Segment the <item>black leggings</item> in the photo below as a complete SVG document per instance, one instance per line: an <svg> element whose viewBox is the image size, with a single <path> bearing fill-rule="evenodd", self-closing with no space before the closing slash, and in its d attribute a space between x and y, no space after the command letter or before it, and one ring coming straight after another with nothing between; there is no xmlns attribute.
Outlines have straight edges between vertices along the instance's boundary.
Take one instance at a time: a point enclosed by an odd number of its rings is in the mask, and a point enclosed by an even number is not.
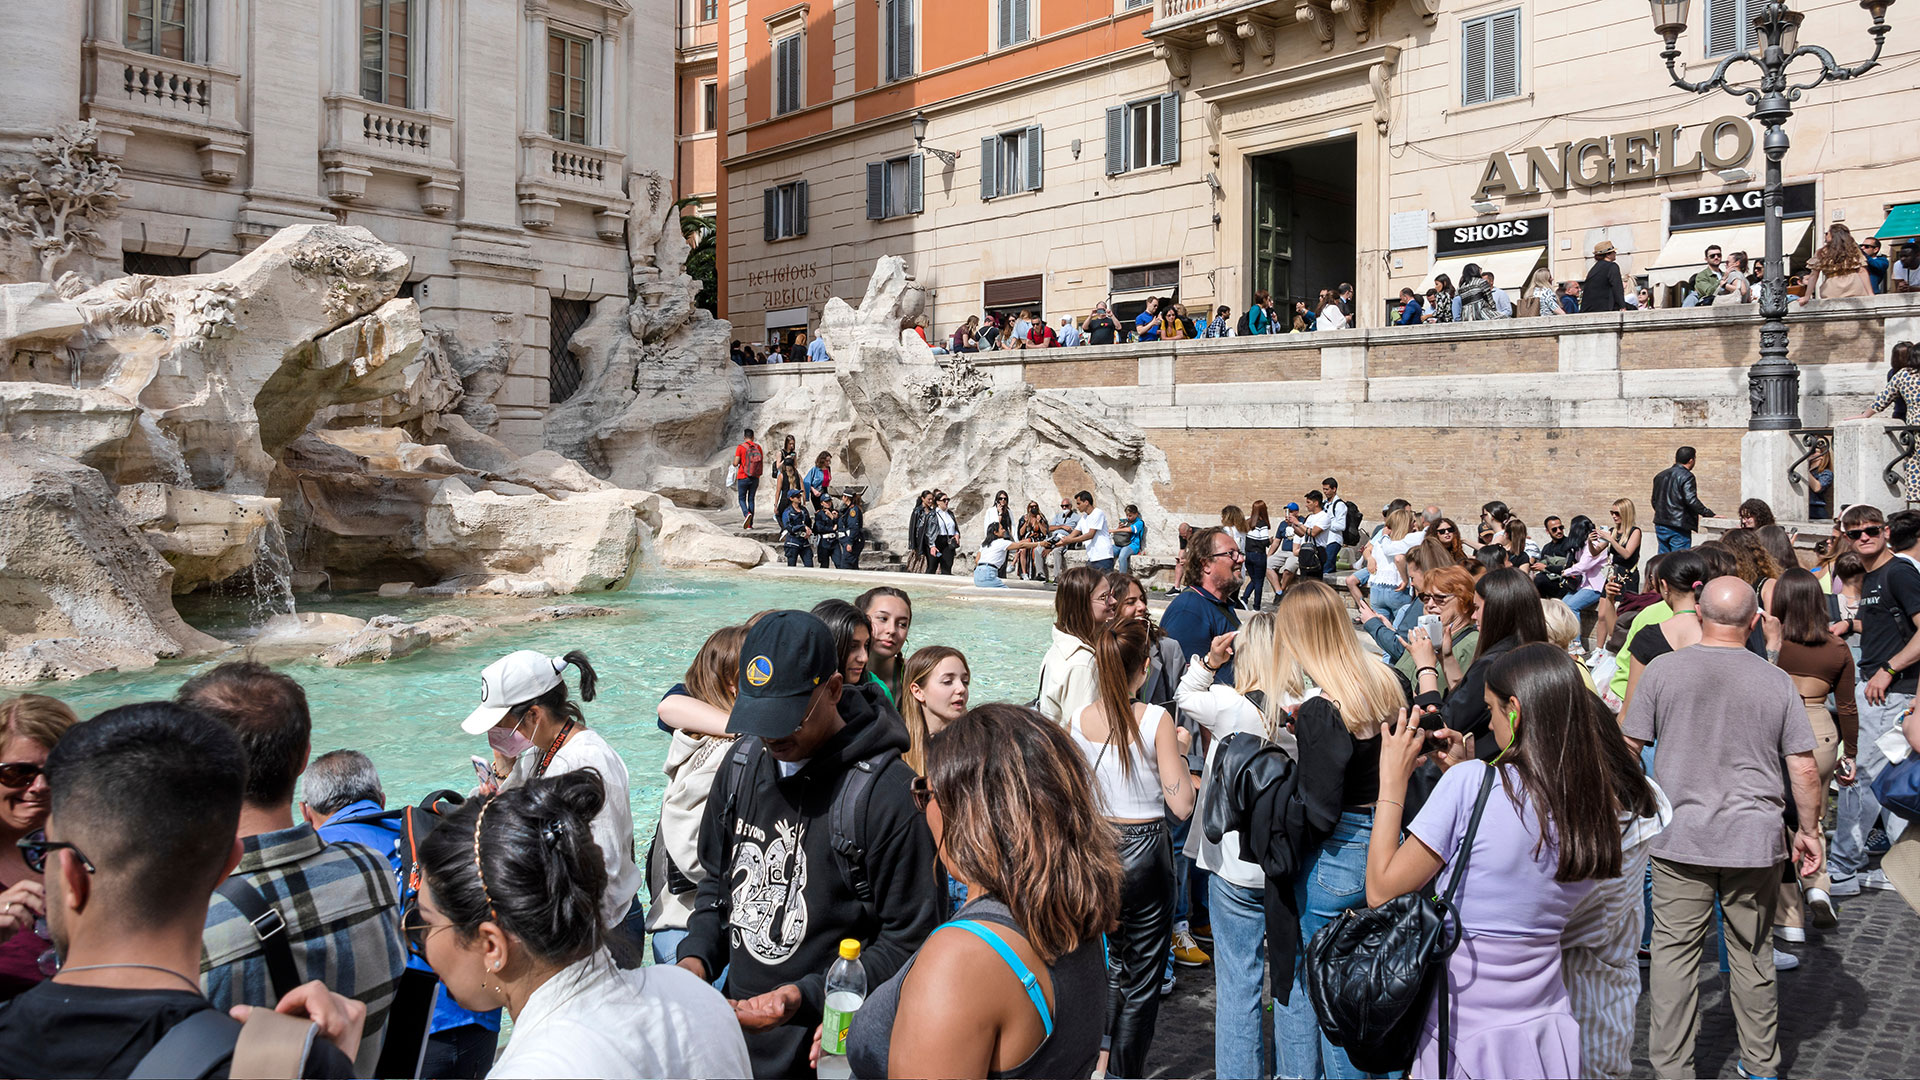
<svg viewBox="0 0 1920 1080"><path fill-rule="evenodd" d="M1142 1078L1160 1007L1160 986L1171 943L1174 880L1173 855L1169 829L1163 821L1119 825L1119 853L1123 871L1119 925L1109 936L1109 992L1107 1032L1110 1046L1106 1076Z"/></svg>
<svg viewBox="0 0 1920 1080"><path fill-rule="evenodd" d="M941 536L936 538L937 557L930 558L928 572L951 575L958 542L957 536Z"/></svg>

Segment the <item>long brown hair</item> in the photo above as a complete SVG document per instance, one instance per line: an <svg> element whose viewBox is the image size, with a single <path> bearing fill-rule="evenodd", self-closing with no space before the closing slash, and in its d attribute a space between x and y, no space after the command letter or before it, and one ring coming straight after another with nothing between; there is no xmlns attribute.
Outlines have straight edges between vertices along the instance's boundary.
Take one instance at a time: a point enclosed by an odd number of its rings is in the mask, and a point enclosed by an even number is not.
<svg viewBox="0 0 1920 1080"><path fill-rule="evenodd" d="M1771 613L1780 620L1782 634L1785 640L1808 646L1820 646L1836 640L1829 627L1826 596L1817 579L1810 571L1796 567L1781 575L1773 590Z"/></svg>
<svg viewBox="0 0 1920 1080"><path fill-rule="evenodd" d="M1091 770L1073 741L1059 726L1030 710L1009 703L974 707L929 740L926 756L926 782L944 820L939 856L956 877L1005 903L1041 961L1049 964L1117 925L1122 877L1116 830L1103 814Z"/></svg>
<svg viewBox="0 0 1920 1080"><path fill-rule="evenodd" d="M706 704L725 711L731 710L737 694L740 654L747 629L745 625L723 627L713 632L701 647L687 670L683 681L689 695Z"/></svg>
<svg viewBox="0 0 1920 1080"><path fill-rule="evenodd" d="M1247 519L1238 505L1229 504L1221 510L1221 519L1223 527L1234 529L1244 534L1247 530Z"/></svg>
<svg viewBox="0 0 1920 1080"><path fill-rule="evenodd" d="M1251 505L1247 519L1250 527L1271 527L1271 521L1267 504L1262 500L1254 500Z"/></svg>
<svg viewBox="0 0 1920 1080"><path fill-rule="evenodd" d="M928 677L938 665L948 659L958 659L970 670L965 657L957 648L937 645L920 648L905 663L899 710L909 736L910 748L902 757L917 773L924 775L926 747L930 737L924 707L913 695L910 688Z"/></svg>
<svg viewBox="0 0 1920 1080"><path fill-rule="evenodd" d="M1147 664L1151 653L1151 636L1145 625L1137 619L1110 626L1101 632L1093 643L1100 704L1108 720L1107 744L1116 752L1123 776L1131 778L1134 766L1133 751L1143 742L1133 715L1132 677Z"/></svg>
<svg viewBox="0 0 1920 1080"><path fill-rule="evenodd" d="M1365 655L1359 646L1345 604L1331 586L1310 579L1298 581L1285 594L1274 612L1276 653L1274 683L1266 692L1299 699L1315 686L1339 708L1345 726L1356 738L1367 738L1376 733L1380 724L1409 703L1396 675L1388 666Z"/></svg>
<svg viewBox="0 0 1920 1080"><path fill-rule="evenodd" d="M1732 529L1724 534L1721 541L1738 563L1737 575L1743 580L1757 588L1767 579L1779 577L1782 568L1777 565L1771 553L1761 543L1753 529Z"/></svg>
<svg viewBox="0 0 1920 1080"><path fill-rule="evenodd" d="M1486 687L1501 700L1518 700L1519 710L1511 742L1504 754L1539 819L1536 856L1551 842L1558 850L1557 882L1618 878L1622 871L1619 813L1652 816L1658 805L1636 755L1625 746L1614 718L1581 678L1578 667L1566 653L1547 643L1526 644L1495 660L1488 673ZM1502 787L1517 806L1522 804L1509 775L1502 771Z"/></svg>
<svg viewBox="0 0 1920 1080"><path fill-rule="evenodd" d="M1103 572L1087 566L1077 566L1067 570L1061 577L1055 596L1056 628L1092 646L1102 627L1094 622L1091 611L1091 598L1105 579Z"/></svg>
<svg viewBox="0 0 1920 1080"><path fill-rule="evenodd" d="M1866 264L1865 258L1847 225L1837 222L1830 225L1827 240L1808 261L1807 268L1829 275L1850 273L1864 268Z"/></svg>
<svg viewBox="0 0 1920 1080"><path fill-rule="evenodd" d="M1525 562L1528 556L1525 549L1528 532L1526 524L1516 516L1510 518L1503 524L1504 542L1500 544L1507 549L1515 562Z"/></svg>

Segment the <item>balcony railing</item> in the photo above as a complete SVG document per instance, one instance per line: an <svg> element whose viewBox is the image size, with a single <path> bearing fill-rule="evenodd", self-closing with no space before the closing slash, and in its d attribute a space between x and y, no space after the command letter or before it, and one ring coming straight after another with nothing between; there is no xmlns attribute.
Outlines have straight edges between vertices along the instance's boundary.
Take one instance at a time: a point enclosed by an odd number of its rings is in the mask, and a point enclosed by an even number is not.
<svg viewBox="0 0 1920 1080"><path fill-rule="evenodd" d="M105 121L104 127L172 135L195 141L200 154L203 178L219 182L232 180L244 155L248 136L237 120L239 75L210 66L133 51L106 40L89 40L82 46L85 63L85 104L88 116ZM113 154L122 148L102 143Z"/></svg>
<svg viewBox="0 0 1920 1080"><path fill-rule="evenodd" d="M367 179L377 171L415 179L419 186L421 209L430 214L448 213L461 183L460 169L453 158L453 119L422 111L374 102L355 94L327 95L327 140L321 152L331 198L352 203L365 195Z"/></svg>
<svg viewBox="0 0 1920 1080"><path fill-rule="evenodd" d="M617 150L566 142L541 133L523 132L521 136L522 157L518 187L523 226L542 229L553 224L555 212L561 203L584 205L596 213L596 232L606 240L621 237L631 204L624 191L626 156Z"/></svg>

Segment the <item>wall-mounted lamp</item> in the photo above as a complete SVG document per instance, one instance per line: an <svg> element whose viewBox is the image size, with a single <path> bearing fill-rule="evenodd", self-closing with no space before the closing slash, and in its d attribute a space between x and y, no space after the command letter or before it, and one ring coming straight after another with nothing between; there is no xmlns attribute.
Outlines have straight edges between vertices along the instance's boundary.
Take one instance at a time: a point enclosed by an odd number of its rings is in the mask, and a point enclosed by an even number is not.
<svg viewBox="0 0 1920 1080"><path fill-rule="evenodd" d="M959 152L951 152L924 146L928 122L923 112L916 111L911 118L912 132L916 150L934 156L940 160L944 166L951 168L956 164Z"/></svg>
<svg viewBox="0 0 1920 1080"><path fill-rule="evenodd" d="M1756 175L1750 170L1743 167L1733 167L1715 171L1717 175L1724 181L1728 183L1741 183L1753 180Z"/></svg>
<svg viewBox="0 0 1920 1080"><path fill-rule="evenodd" d="M1499 207L1494 202L1487 200L1478 200L1470 203L1471 208L1477 213L1482 214L1492 214L1498 212Z"/></svg>

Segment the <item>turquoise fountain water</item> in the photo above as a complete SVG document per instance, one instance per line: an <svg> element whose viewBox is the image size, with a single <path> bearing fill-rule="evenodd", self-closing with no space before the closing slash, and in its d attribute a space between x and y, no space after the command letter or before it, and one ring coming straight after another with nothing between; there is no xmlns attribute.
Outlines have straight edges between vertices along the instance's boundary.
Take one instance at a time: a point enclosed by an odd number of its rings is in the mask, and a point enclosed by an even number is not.
<svg viewBox="0 0 1920 1080"><path fill-rule="evenodd" d="M713 630L768 608L807 608L828 597L851 599L861 591L849 584L735 575L649 572L621 593L572 599L620 608L619 616L507 628L382 664L330 669L307 660L283 665L307 690L314 719L313 752L352 747L370 755L382 776L390 807L417 800L436 787L466 791L474 780L468 756L487 753L484 739L463 735L458 724L480 700L480 669L509 650L527 647L555 655L577 648L587 652L600 676L599 697L585 709L588 721L622 753L630 772L637 846L644 851L657 817L667 736L656 725L654 707L667 689L680 680L697 649ZM908 648L947 643L970 658L973 702L1031 700L1048 640L1051 608L989 601L958 601L916 594ZM33 688L62 698L86 718L114 705L171 696L183 680L209 665L175 663L138 673L105 675ZM365 617L384 613L416 618L442 613L471 615L537 606L528 602L385 601L370 597L340 597L311 607ZM238 610L188 608L189 618L211 633L231 635L246 619Z"/></svg>

